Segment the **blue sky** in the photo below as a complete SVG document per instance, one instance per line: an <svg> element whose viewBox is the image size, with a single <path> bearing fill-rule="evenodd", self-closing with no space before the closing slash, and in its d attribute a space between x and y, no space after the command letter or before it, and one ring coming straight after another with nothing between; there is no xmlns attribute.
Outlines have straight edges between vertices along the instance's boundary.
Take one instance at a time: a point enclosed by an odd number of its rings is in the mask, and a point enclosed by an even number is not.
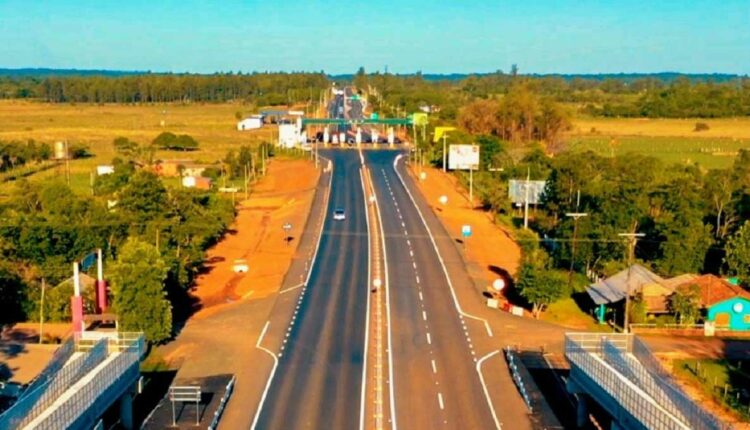
<svg viewBox="0 0 750 430"><path fill-rule="evenodd" d="M226 1L112 1L32 1L0 0L0 67L39 67L190 72L285 70L324 70L330 73L352 73L362 64L368 71L383 70L386 64L391 72L485 72L500 69L507 71L514 62L525 73L678 72L716 72L750 74L750 0L678 1L666 0L632 1L495 0L415 1L371 0L366 2L329 0Z"/></svg>

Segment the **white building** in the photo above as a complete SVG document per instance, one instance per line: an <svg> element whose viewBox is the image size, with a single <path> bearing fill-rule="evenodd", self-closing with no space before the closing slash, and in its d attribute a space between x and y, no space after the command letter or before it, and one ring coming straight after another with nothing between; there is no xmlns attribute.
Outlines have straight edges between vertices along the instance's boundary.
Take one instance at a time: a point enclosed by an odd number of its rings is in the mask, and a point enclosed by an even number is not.
<svg viewBox="0 0 750 430"><path fill-rule="evenodd" d="M242 131L256 129L260 129L263 125L263 117L259 115L255 115L241 120L237 125L237 130Z"/></svg>

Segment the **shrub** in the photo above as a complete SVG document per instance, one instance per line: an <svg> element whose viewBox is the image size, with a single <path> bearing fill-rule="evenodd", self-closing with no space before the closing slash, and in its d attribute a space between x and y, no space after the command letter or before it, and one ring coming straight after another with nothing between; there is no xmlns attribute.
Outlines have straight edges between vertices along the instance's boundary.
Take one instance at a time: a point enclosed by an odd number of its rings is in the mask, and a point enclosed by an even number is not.
<svg viewBox="0 0 750 430"><path fill-rule="evenodd" d="M195 139L188 135L176 135L170 132L163 132L156 137L152 142L153 145L162 149L172 150L189 151L197 149L199 145Z"/></svg>
<svg viewBox="0 0 750 430"><path fill-rule="evenodd" d="M701 122L697 122L693 131L695 132L706 131L710 129L709 125L706 123Z"/></svg>

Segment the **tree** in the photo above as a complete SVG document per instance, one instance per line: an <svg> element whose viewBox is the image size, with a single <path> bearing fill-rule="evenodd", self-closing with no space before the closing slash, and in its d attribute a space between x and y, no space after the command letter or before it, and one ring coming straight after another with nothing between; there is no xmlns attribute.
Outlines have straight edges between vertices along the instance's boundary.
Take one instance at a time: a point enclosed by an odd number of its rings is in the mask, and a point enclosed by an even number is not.
<svg viewBox="0 0 750 430"><path fill-rule="evenodd" d="M548 305L565 296L567 288L567 279L564 273L551 270L547 270L531 263L524 263L521 268L517 285L520 295L532 305L532 313L537 319Z"/></svg>
<svg viewBox="0 0 750 430"><path fill-rule="evenodd" d="M135 154L139 147L138 143L131 140L125 137L120 136L113 140L113 144L115 151L126 156L131 157Z"/></svg>
<svg viewBox="0 0 750 430"><path fill-rule="evenodd" d="M725 170L710 170L706 176L704 182L705 198L709 200L716 215L715 228L715 238L724 238L727 234L735 219L731 205L733 197L733 185L731 175Z"/></svg>
<svg viewBox="0 0 750 430"><path fill-rule="evenodd" d="M147 243L131 238L121 247L117 261L112 265L111 272L113 304L121 329L128 331L142 331L149 343L159 343L171 337L172 323L172 308L165 291L163 283L167 276L168 268L155 247Z"/></svg>
<svg viewBox="0 0 750 430"><path fill-rule="evenodd" d="M738 231L728 239L725 248L726 253L725 258L725 262L727 265L730 273L739 277L744 282L750 281L750 221L746 221Z"/></svg>
<svg viewBox="0 0 750 430"><path fill-rule="evenodd" d="M364 67L360 67L357 72L353 79L353 84L358 90L362 91L366 91L368 86L368 80L366 72Z"/></svg>
<svg viewBox="0 0 750 430"><path fill-rule="evenodd" d="M498 123L496 117L499 105L495 100L477 100L463 107L460 112L458 118L458 124L468 132L474 134L483 134L487 135L496 133L498 129Z"/></svg>
<svg viewBox="0 0 750 430"><path fill-rule="evenodd" d="M680 324L691 324L695 323L700 315L700 297L701 291L698 285L693 284L688 286L679 288L671 295L669 302L669 308L675 315Z"/></svg>
<svg viewBox="0 0 750 430"><path fill-rule="evenodd" d="M129 178L128 184L120 191L118 207L129 213L138 221L149 221L163 216L166 211L168 199L167 190L157 176L151 172L143 171L139 171Z"/></svg>
<svg viewBox="0 0 750 430"><path fill-rule="evenodd" d="M152 141L152 145L159 148L170 150L190 151L198 148L199 144L195 139L188 135L176 135L170 132L162 132Z"/></svg>
<svg viewBox="0 0 750 430"><path fill-rule="evenodd" d="M22 306L24 298L24 293L26 286L20 276L9 267L4 264L0 266L0 325L12 323L22 320L25 317Z"/></svg>

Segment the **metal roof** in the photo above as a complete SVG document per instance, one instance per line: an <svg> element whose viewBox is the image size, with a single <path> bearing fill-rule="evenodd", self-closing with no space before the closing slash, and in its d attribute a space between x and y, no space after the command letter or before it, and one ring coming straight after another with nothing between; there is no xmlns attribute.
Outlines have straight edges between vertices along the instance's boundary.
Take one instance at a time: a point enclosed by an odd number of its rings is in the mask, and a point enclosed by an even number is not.
<svg viewBox="0 0 750 430"><path fill-rule="evenodd" d="M627 290L633 293L639 290L644 284L661 283L665 280L639 264L634 264L629 269L627 268L608 278L586 287L586 291L592 299L597 305L615 303L625 299Z"/></svg>

